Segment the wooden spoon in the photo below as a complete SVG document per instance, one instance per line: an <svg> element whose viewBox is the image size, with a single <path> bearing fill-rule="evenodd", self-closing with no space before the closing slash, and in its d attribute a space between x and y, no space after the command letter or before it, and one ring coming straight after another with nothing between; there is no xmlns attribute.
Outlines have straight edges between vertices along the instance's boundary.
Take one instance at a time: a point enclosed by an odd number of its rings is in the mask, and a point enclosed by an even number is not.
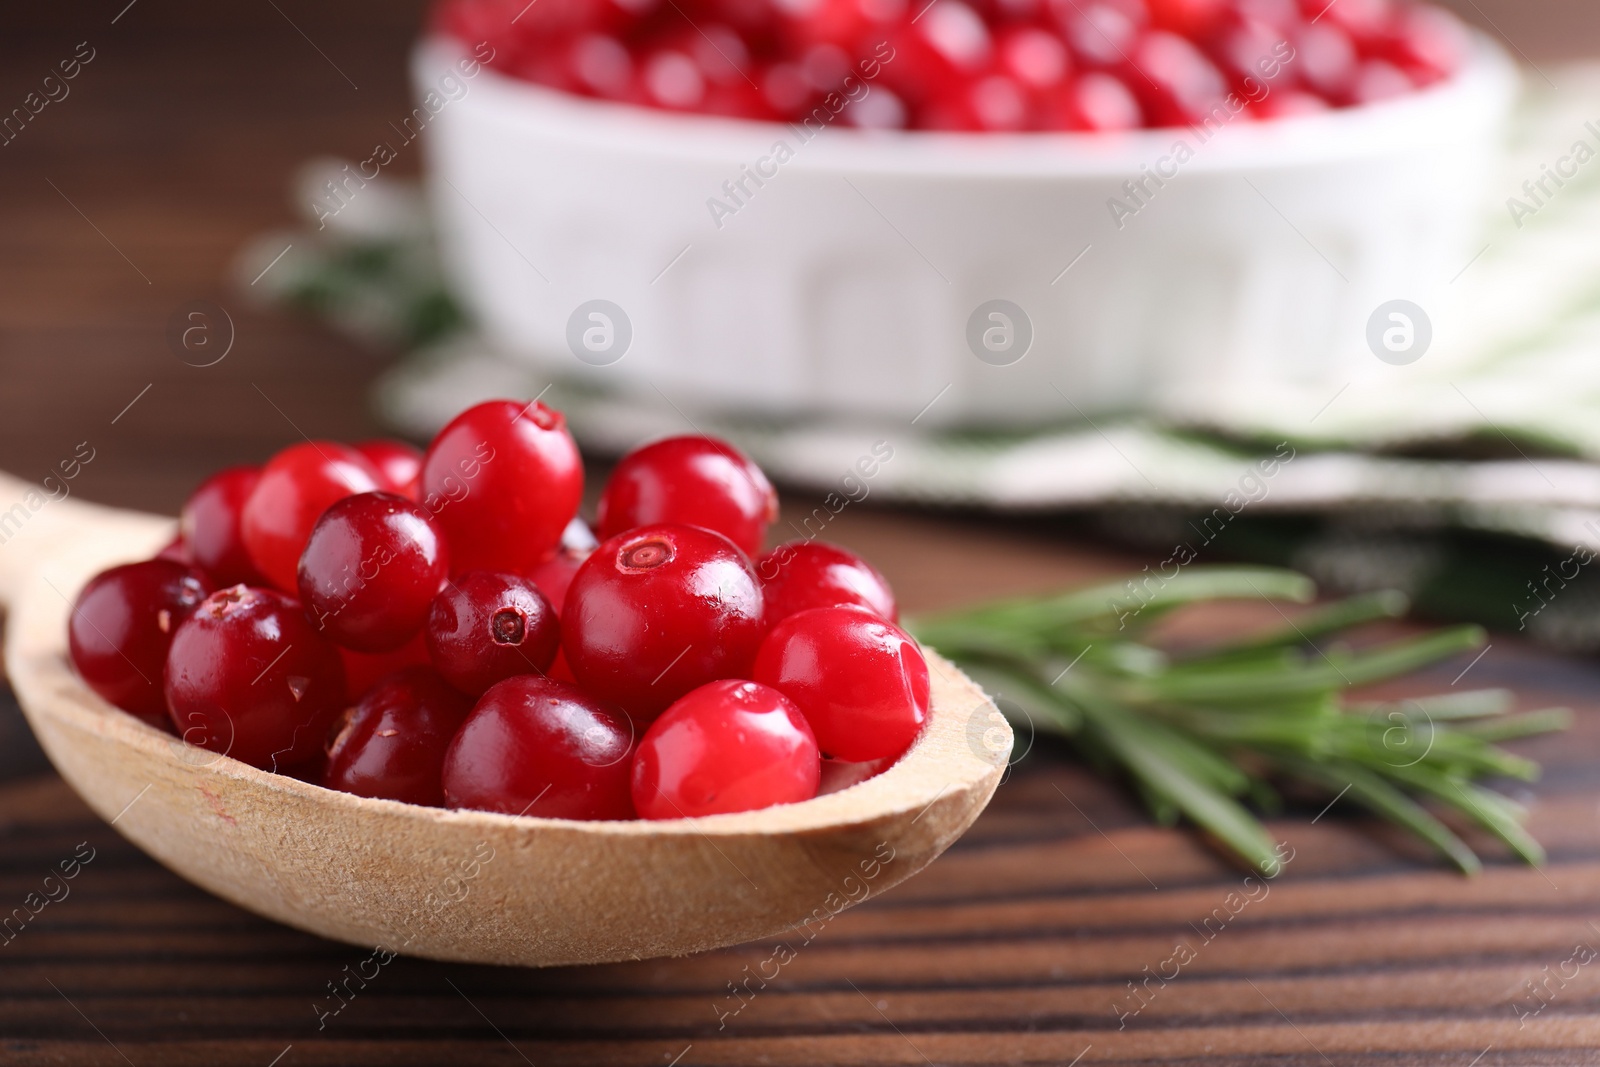
<svg viewBox="0 0 1600 1067"><path fill-rule="evenodd" d="M583 822L434 809L326 790L191 746L111 707L80 683L67 660L65 632L72 600L86 580L107 565L151 557L175 533L172 519L50 498L41 489L0 474L0 603L8 606L4 666L34 733L58 770L96 813L154 858L185 878L249 910L328 938L436 959L541 966L678 955L773 936L808 941L833 914L920 871L970 826L1001 780L1012 736L986 695L950 664L929 652L933 678L932 715L921 737L896 765L867 782L807 802L752 812L662 822Z"/></svg>

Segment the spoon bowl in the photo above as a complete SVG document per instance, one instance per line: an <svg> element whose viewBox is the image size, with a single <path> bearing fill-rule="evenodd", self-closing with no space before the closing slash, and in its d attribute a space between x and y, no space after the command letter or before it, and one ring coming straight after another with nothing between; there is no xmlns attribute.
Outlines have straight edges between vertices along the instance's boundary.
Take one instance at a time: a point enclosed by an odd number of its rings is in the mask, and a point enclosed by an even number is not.
<svg viewBox="0 0 1600 1067"><path fill-rule="evenodd" d="M173 536L173 520L62 500L43 502L0 547L0 602L8 606L4 667L31 727L55 767L92 809L142 850L184 878L248 910L331 939L434 959L532 966L593 963L685 954L790 932L806 941L836 912L898 883L926 866L968 828L993 794L1007 761L1012 736L987 696L951 664L928 652L933 691L929 721L914 745L894 766L866 782L809 801L749 812L670 821L586 822L437 809L346 794L261 770L184 742L110 706L80 682L68 661L65 636L72 600L91 575L113 564L150 557ZM0 500L39 497L37 489L0 474Z"/></svg>

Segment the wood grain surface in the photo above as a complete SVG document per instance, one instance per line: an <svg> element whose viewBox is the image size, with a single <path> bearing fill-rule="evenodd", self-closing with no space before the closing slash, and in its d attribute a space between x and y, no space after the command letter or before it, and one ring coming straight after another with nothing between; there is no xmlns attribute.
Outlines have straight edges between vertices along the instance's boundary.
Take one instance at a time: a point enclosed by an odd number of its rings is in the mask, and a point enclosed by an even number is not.
<svg viewBox="0 0 1600 1067"><path fill-rule="evenodd" d="M1341 804L1305 803L1269 825L1295 855L1278 880L1250 883L1188 834L1154 829L1123 793L1041 740L972 831L928 871L837 919L786 962L766 943L678 960L540 971L389 961L256 918L193 888L146 858L84 807L48 768L11 704L0 705L0 1063L11 1064L719 1064L1070 1064L1475 1065L1600 1063L1600 906L1600 667L1531 651L1502 636L1459 684L1514 686L1524 707L1566 702L1580 711L1574 732L1516 746L1547 765L1544 780L1523 792L1552 861L1543 872L1517 867L1484 842L1487 872L1465 880ZM89 5L12 5L0 19L0 111L9 110L82 40L96 50L65 101L51 105L0 153L0 469L38 477L87 439L96 451L73 490L88 499L171 512L200 475L225 462L256 460L305 434L357 437L375 432L363 394L383 358L292 318L254 309L226 277L233 252L257 232L291 221L284 193L291 168L314 153L358 155L405 102L400 60L418 17L416 4L97 2ZM1062 537L1050 524L890 511L867 502L829 528L884 567L911 611L1066 585L1144 561ZM1534 62L1600 49L1590 4L1462 0L1467 16L1496 25ZM180 303L201 297L225 304L239 326L235 350L215 368L187 367L167 349L166 318ZM1252 625L1249 612L1219 612L1191 623L1212 632ZM1448 688L1466 661L1441 667L1411 688Z"/></svg>

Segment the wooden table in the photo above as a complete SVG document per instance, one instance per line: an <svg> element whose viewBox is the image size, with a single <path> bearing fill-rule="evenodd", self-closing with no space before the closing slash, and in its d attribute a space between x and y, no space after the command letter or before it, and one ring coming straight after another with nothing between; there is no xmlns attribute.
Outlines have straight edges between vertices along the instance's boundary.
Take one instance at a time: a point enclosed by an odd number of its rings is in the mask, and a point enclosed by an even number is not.
<svg viewBox="0 0 1600 1067"><path fill-rule="evenodd" d="M367 953L278 927L209 897L153 864L89 814L46 766L12 705L0 707L0 916L25 902L61 860L94 852L63 898L0 934L0 1063L207 1064L918 1064L923 1063L1544 1064L1600 1061L1600 966L1567 962L1600 945L1599 668L1542 655L1499 637L1468 680L1516 687L1526 705L1566 702L1581 710L1573 733L1518 746L1548 769L1527 797L1552 864L1535 872L1496 858L1482 877L1466 881L1344 807L1297 811L1270 826L1296 853L1278 881L1250 884L1186 833L1154 830L1124 794L1041 741L971 833L929 872L837 920L724 1028L717 1021L731 982L769 953L760 945L679 960L536 973L396 960L320 1031L314 1007ZM85 40L94 53L64 100L48 106L0 156L0 468L36 477L87 439L97 455L74 486L83 497L171 511L201 474L225 462L255 460L304 433L354 438L376 431L362 400L382 358L292 318L253 309L225 277L232 253L254 233L289 221L284 188L293 165L318 151L359 156L405 106L400 61L417 16L413 5L346 4L327 10L287 0L218 11L197 3L117 0L65 13L40 4L8 15L0 71L0 114ZM829 529L885 566L911 611L1081 581L1137 562L1031 524L853 507ZM1578 2L1530 7L1463 0L1539 61L1600 44ZM239 324L236 348L217 367L193 368L174 358L163 335L172 309L197 297L223 302ZM1196 948L1194 959L1135 999L1128 986L1164 969L1179 940ZM1201 925L1233 892L1253 898L1208 941ZM1439 668L1417 685L1447 688L1461 663Z"/></svg>

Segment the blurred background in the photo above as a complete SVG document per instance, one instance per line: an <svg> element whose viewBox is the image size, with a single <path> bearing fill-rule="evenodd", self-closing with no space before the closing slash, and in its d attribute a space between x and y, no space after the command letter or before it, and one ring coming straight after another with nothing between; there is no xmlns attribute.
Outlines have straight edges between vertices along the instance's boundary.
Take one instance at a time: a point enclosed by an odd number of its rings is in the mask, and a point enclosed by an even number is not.
<svg viewBox="0 0 1600 1067"><path fill-rule="evenodd" d="M423 19L423 4L348 3L301 9L278 1L232 8L140 0L130 5L30 8L8 15L0 99L20 102L81 41L94 55L62 99L0 148L5 284L0 287L0 466L27 479L89 438L97 455L73 490L85 498L172 513L202 474L225 463L256 462L301 435L358 438L397 426L420 436L459 402L449 393L428 410L426 379L387 404L381 423L372 388L402 353L393 331L376 342L327 325L339 310L337 294L313 314L281 307L297 251L263 277L255 271L307 227L304 198L292 190L308 160L364 158L376 132L411 110L405 64ZM965 438L930 439L830 535L865 547L902 518L877 509L888 499L940 505L941 518L918 518L918 535L959 530L975 551L1000 529L979 518L985 504L1013 504L1031 517L1004 527L1030 530L1048 545L1065 533L1122 550L1142 530L1138 555L1168 550L1175 518L1212 509L1252 453L1279 441L1278 428L1248 410L1207 440L1201 479L1172 474L1197 457L1171 451L1167 431L1191 429L1183 419L1111 444L1099 422L1052 441L1097 443L1087 487L1067 450L1043 455L1052 474L1003 491L1010 468L966 450ZM1477 395L1478 426L1432 425L1423 394L1401 396L1411 411L1399 421L1371 405L1337 424L1359 386L1318 423L1339 453L1393 450L1393 433L1372 425L1420 418L1417 438L1398 445L1425 457L1510 459L1540 454L1585 460L1578 471L1488 471L1513 489L1482 500L1493 519L1458 521L1475 507L1471 492L1449 487L1420 525L1447 529L1446 541L1373 550L1384 561L1462 551L1472 567L1496 558L1527 485L1542 493L1527 546L1537 573L1544 550L1558 551L1596 497L1583 410L1556 412L1555 398L1590 388L1557 366L1509 371L1535 391L1514 414L1503 415ZM1579 2L1463 1L1453 6L1524 65L1526 85L1548 94L1563 63L1600 48L1600 28ZM1325 485L1275 493L1246 517L1312 516L1298 525L1242 523L1217 552L1284 563L1355 499ZM792 489L785 499L806 514L861 446L836 442L808 460L804 442L741 440ZM1002 557L980 581L942 567L920 573L906 597L917 608L923 581L945 586L937 601L1053 584L1074 572L1069 565L1029 562L1008 582ZM1492 250L1476 268L1497 284L1534 268L1586 281L1595 265L1563 260L1581 230L1562 222L1560 248L1528 238L1519 259ZM197 300L225 309L234 343L215 366L177 349L169 328ZM1491 590L1469 605L1439 605L1439 613L1516 624L1510 606L1527 581L1521 572L1490 577ZM1459 467L1385 479L1363 467L1355 485L1386 506L1413 496L1417 477L1433 487L1465 477ZM613 425L602 412L573 419L602 454L674 426L644 420ZM1364 584L1342 531L1320 576ZM418 175L424 153L405 150L384 172L402 180ZM884 564L891 572L920 557L920 535ZM1504 229L1501 180L1483 211ZM1392 517L1366 522L1394 542ZM1550 419L1561 425L1550 441L1532 440ZM1129 501L1155 506L1160 515L1117 508ZM1530 303L1507 294L1508 315ZM1570 131L1555 123L1558 150Z"/></svg>
<svg viewBox="0 0 1600 1067"><path fill-rule="evenodd" d="M0 268L8 272L0 292L0 466L21 476L47 468L85 436L96 436L99 453L76 491L96 500L173 512L202 474L224 463L256 461L298 436L288 417L310 436L376 433L367 389L392 354L350 341L308 319L258 308L242 297L232 271L241 249L264 230L297 225L301 214L289 199L295 169L316 156L363 158L374 131L411 108L406 62L425 12L423 3L346 2L308 7L283 1L229 6L140 0L133 4L24 5L6 14L0 100L16 104L83 40L96 55L63 102L51 105L18 138L0 148ZM1545 65L1600 49L1600 26L1579 0L1466 0L1452 4L1468 22L1505 31L1512 50ZM182 305L201 298L225 305L236 324L237 342L225 361L201 370L175 359L166 335L168 317ZM422 155L407 152L388 168L398 175L416 175ZM147 384L153 388L113 427L110 422Z"/></svg>

